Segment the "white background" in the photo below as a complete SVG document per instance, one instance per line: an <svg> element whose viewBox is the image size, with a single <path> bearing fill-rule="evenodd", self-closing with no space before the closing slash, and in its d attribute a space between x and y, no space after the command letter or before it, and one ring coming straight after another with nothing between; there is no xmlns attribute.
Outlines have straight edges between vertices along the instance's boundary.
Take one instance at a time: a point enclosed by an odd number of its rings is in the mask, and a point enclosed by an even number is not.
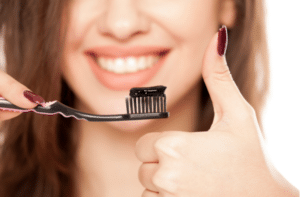
<svg viewBox="0 0 300 197"><path fill-rule="evenodd" d="M300 65L299 61L300 53L300 22L299 0L288 0L282 1L266 0L267 10L267 28L270 58L271 82L271 88L263 118L266 137L267 152L274 165L287 180L299 189L300 189L300 133ZM3 59L0 52L0 68L3 63ZM0 50L1 52L1 39L0 41Z"/></svg>
<svg viewBox="0 0 300 197"><path fill-rule="evenodd" d="M282 1L270 0L266 0L267 10L267 26L269 47L270 59L271 83L271 88L264 115L263 122L266 134L267 149L275 167L280 171L287 180L300 190L300 102L300 63L299 59L300 55L300 10L300 0L288 0Z"/></svg>

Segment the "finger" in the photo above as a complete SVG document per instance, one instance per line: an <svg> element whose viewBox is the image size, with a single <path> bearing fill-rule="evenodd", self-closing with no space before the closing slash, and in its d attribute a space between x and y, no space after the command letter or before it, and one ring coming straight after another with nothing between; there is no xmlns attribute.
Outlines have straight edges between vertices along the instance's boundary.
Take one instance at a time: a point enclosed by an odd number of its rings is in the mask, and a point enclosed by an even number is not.
<svg viewBox="0 0 300 197"><path fill-rule="evenodd" d="M21 112L14 112L8 111L1 109L0 110L0 125L1 127L1 122L4 121L14 118L23 113Z"/></svg>
<svg viewBox="0 0 300 197"><path fill-rule="evenodd" d="M174 159L178 159L182 157L181 154L180 150L187 144L186 132L174 131L165 131L167 132L156 133L158 132L149 133L141 137L138 141L136 145L136 155L139 160L145 163L146 162L163 162L166 160Z"/></svg>
<svg viewBox="0 0 300 197"><path fill-rule="evenodd" d="M0 92L1 96L13 104L22 108L30 109L36 107L37 104L45 102L43 98L37 95L32 94L30 93L31 98L35 99L30 101L30 100L24 96L24 91L27 90L31 91L25 86L4 72L5 71L0 70Z"/></svg>
<svg viewBox="0 0 300 197"><path fill-rule="evenodd" d="M139 179L142 185L147 189L154 192L158 192L158 190L156 186L154 184L152 180L152 178L157 170L159 166L158 163L143 163L140 168L139 171Z"/></svg>
<svg viewBox="0 0 300 197"><path fill-rule="evenodd" d="M158 192L164 194L168 193L169 194L174 194L178 191L179 185L179 183L182 177L182 173L181 169L183 168L182 162L174 161L172 161L172 157L171 159L164 163L143 163L140 168L139 171L139 179L142 185L148 190L154 192Z"/></svg>
<svg viewBox="0 0 300 197"><path fill-rule="evenodd" d="M221 119L224 114L234 117L239 117L247 112L250 106L244 98L240 92L232 77L226 61L225 54L227 46L228 38L226 25L222 27L214 36L211 41L205 53L203 61L202 73L203 79L205 83L213 103L214 111L215 115L213 125Z"/></svg>
<svg viewBox="0 0 300 197"><path fill-rule="evenodd" d="M154 133L149 133L143 136L138 140L136 144L135 151L137 158L142 162L158 162L158 156L155 150L154 145L160 135L160 133L156 132L152 132Z"/></svg>
<svg viewBox="0 0 300 197"><path fill-rule="evenodd" d="M16 117L22 113L23 112L18 112L16 111L4 108L1 108L0 106L0 128L1 126L1 121L3 121L11 119ZM0 99L6 99L1 95L0 95Z"/></svg>

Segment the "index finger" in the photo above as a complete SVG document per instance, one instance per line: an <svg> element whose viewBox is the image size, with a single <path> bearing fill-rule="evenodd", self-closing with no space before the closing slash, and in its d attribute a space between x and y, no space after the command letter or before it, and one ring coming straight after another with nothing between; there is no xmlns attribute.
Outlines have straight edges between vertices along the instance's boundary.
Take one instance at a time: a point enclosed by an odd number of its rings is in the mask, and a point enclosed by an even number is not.
<svg viewBox="0 0 300 197"><path fill-rule="evenodd" d="M0 95L7 100L13 104L22 108L27 108L25 109L33 108L39 103L45 102L43 98L37 95L33 95L33 94L28 88L6 73L4 71L0 70ZM32 94L32 97L34 97L36 101L31 101L27 98L24 95L24 91L28 90L28 94Z"/></svg>

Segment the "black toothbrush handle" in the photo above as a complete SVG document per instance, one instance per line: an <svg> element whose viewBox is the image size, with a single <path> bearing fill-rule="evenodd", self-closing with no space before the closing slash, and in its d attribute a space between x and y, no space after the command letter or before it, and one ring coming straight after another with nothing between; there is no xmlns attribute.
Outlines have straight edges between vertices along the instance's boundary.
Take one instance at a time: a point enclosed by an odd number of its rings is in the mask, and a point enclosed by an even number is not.
<svg viewBox="0 0 300 197"><path fill-rule="evenodd" d="M64 116L65 117L73 117L79 120L83 119L84 120L95 122L100 122L117 121L136 120L151 119L166 118L170 117L168 112L162 113L158 113L138 114L122 114L104 115L100 115L84 113L69 107L57 101L50 105L50 109L46 111L49 112L49 110L54 114L58 113ZM45 109L41 106L37 106L35 111L43 113Z"/></svg>
<svg viewBox="0 0 300 197"><path fill-rule="evenodd" d="M6 110L22 112L35 112L40 114L51 115L60 114L65 117L67 118L71 117L75 118L79 120L84 120L96 122L119 121L136 120L151 119L166 118L170 117L168 112L160 113L155 113L133 114L128 114L106 115L99 115L84 113L69 107L57 101L51 102L51 104L44 107L40 105L39 105L32 109L27 109L21 108L11 103L5 99L4 98L0 98L0 108L2 108Z"/></svg>

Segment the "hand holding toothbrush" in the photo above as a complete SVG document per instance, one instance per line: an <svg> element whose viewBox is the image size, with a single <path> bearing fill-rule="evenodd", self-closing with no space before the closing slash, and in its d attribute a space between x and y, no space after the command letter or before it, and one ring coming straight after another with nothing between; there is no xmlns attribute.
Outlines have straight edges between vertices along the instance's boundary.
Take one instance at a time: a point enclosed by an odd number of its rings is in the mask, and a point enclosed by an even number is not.
<svg viewBox="0 0 300 197"><path fill-rule="evenodd" d="M28 109L33 109L39 104L43 105L45 102L43 98L37 95L31 91L25 86L12 77L6 73L4 71L0 70L0 98L4 97L4 98L8 100L13 104L21 108ZM14 118L22 114L22 112L17 110L1 108L0 106L0 122Z"/></svg>
<svg viewBox="0 0 300 197"><path fill-rule="evenodd" d="M249 103L244 99L232 78L226 62L224 54L226 50L227 40L227 32L226 28L222 28L212 39L205 54L203 63L202 74L212 100L215 114L212 126L207 132L195 132L171 131L159 133L149 133L142 137L136 144L136 154L138 158L142 163L139 172L139 177L140 181L145 188L142 197L154 197L158 196L171 197L187 197L212 196L216 197L255 196L294 196L296 192L293 193L280 187L272 175L263 152L261 132L257 120L255 112Z"/></svg>

